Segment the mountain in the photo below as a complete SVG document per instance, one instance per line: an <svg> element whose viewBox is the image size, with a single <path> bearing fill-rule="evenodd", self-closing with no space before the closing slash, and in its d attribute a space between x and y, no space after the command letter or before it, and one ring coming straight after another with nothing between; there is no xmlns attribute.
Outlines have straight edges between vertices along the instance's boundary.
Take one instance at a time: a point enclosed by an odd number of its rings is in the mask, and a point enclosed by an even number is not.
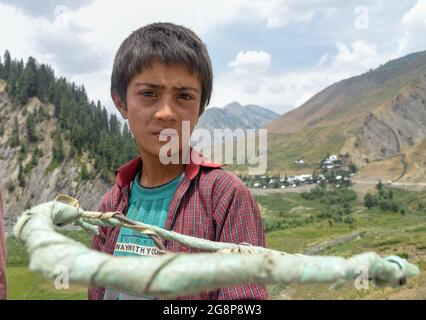
<svg viewBox="0 0 426 320"><path fill-rule="evenodd" d="M343 80L332 85L323 90L314 96L301 106L287 113L276 119L266 127L273 132L295 132L303 128L311 128L315 127L335 125L344 121L349 122L358 118L362 115L374 110L384 103L388 102L396 97L396 93L411 83L419 82L419 77L423 76L426 71L426 52L420 52L405 56L405 57L393 60L376 69L355 77Z"/></svg>
<svg viewBox="0 0 426 320"><path fill-rule="evenodd" d="M425 180L426 156L425 140L426 134L426 50L398 58L364 74L337 82L315 95L300 107L277 118L267 125L269 139L268 144L269 170L279 172L286 170L297 170L292 164L294 160L305 159L308 168L312 168L327 152L344 154L349 153L354 163L361 169L357 176L364 179L383 179L415 182Z"/></svg>
<svg viewBox="0 0 426 320"><path fill-rule="evenodd" d="M33 98L23 107L17 110L0 87L0 116L2 125L5 129L0 141L0 187L4 200L6 225L10 226L15 222L18 215L28 208L39 203L53 200L58 194L63 193L76 197L81 201L82 207L95 209L99 201L101 194L107 190L108 184L98 177L88 180L82 177L82 170L88 170L89 173L93 172L93 162L88 159L87 154L79 160L68 158L71 147L68 139L61 139L61 144L66 155L64 160L56 165L52 165L54 157L54 147L55 143L52 137L58 126L57 122L54 118L54 109L52 105L43 105L37 98ZM21 143L28 138L26 127L28 117L44 109L49 117L37 123L37 137L41 142L31 145ZM14 128L18 128L20 139L19 146L12 146L10 142ZM17 119L17 127L14 126Z"/></svg>
<svg viewBox="0 0 426 320"><path fill-rule="evenodd" d="M227 128L233 130L238 128L245 129L257 129L266 125L279 116L279 114L265 108L255 105L249 105L243 106L237 102L233 102L221 108L215 107L207 108L202 115L196 128L200 128L207 129L212 135L214 129L223 129Z"/></svg>
<svg viewBox="0 0 426 320"><path fill-rule="evenodd" d="M31 56L25 65L22 60L12 60L7 50L0 65L0 187L4 200L6 224L10 226L21 212L33 205L53 200L60 192L78 198L82 207L92 211L96 209L102 195L109 187L114 178L114 170L120 165L136 155L137 150L127 125L122 126L115 115L109 115L104 107L98 102L89 101L83 86L78 86L54 75L53 71L49 66L37 63Z"/></svg>

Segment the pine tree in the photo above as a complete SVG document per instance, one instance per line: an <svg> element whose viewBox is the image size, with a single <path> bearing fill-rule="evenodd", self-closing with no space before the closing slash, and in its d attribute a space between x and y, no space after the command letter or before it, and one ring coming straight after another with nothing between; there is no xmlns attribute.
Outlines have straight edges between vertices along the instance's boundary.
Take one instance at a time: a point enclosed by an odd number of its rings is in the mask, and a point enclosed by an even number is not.
<svg viewBox="0 0 426 320"><path fill-rule="evenodd" d="M26 184L25 181L25 176L24 176L22 164L20 162L19 167L18 178L19 186L22 188L24 188Z"/></svg>
<svg viewBox="0 0 426 320"><path fill-rule="evenodd" d="M9 78L11 70L11 58L10 54L8 50L6 50L4 54L4 60L3 75L5 80L7 81Z"/></svg>
<svg viewBox="0 0 426 320"><path fill-rule="evenodd" d="M65 156L63 148L63 145L59 131L57 131L54 133L53 142L53 151L52 149L53 156L53 160L60 164L64 160Z"/></svg>
<svg viewBox="0 0 426 320"><path fill-rule="evenodd" d="M367 193L364 197L364 204L366 208L370 209L375 206L375 202L374 197L371 193Z"/></svg>
<svg viewBox="0 0 426 320"><path fill-rule="evenodd" d="M19 86L18 81L18 75L17 66L14 64L8 72L7 88L7 92L8 92L13 101L15 101L19 91L18 90Z"/></svg>
<svg viewBox="0 0 426 320"><path fill-rule="evenodd" d="M39 140L38 139L35 126L35 117L34 113L30 113L32 114L29 114L26 121L27 137L29 143L35 143Z"/></svg>
<svg viewBox="0 0 426 320"><path fill-rule="evenodd" d="M108 114L105 107L102 108L101 123L101 128L103 129L107 129L107 131L109 127L108 122Z"/></svg>
<svg viewBox="0 0 426 320"><path fill-rule="evenodd" d="M36 96L37 92L37 68L35 59L33 57L29 57L27 63L19 80L19 103L24 104L27 102L28 98Z"/></svg>
<svg viewBox="0 0 426 320"><path fill-rule="evenodd" d="M0 58L0 79L4 79L4 68L1 60L1 56Z"/></svg>
<svg viewBox="0 0 426 320"><path fill-rule="evenodd" d="M9 143L10 147L15 148L20 145L19 130L19 125L17 117L15 117L14 126L12 130L11 136L9 140Z"/></svg>
<svg viewBox="0 0 426 320"><path fill-rule="evenodd" d="M110 117L109 123L109 127L110 131L113 136L119 136L120 134L120 124L118 120L116 115L114 114L113 113Z"/></svg>

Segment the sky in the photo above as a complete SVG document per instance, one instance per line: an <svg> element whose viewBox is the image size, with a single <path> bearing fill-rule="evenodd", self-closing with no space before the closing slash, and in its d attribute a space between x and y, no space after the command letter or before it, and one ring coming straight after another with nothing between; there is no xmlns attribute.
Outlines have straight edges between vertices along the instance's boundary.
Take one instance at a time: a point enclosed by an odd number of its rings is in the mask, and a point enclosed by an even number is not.
<svg viewBox="0 0 426 320"><path fill-rule="evenodd" d="M26 60L30 56L53 67L57 76L64 76L78 84L84 84L90 99L101 101L111 113L116 111L109 94L110 78L114 56L121 42L133 31L146 24L154 22L173 22L188 27L197 33L208 47L214 70L214 86L210 106L220 107L236 100L244 105L257 104L282 114L301 105L318 92L337 81L366 72L388 61L413 52L426 50L426 0L374 0L366 1L318 0L204 0L157 0L153 2L140 0L0 0L0 54L8 49L13 57Z"/></svg>

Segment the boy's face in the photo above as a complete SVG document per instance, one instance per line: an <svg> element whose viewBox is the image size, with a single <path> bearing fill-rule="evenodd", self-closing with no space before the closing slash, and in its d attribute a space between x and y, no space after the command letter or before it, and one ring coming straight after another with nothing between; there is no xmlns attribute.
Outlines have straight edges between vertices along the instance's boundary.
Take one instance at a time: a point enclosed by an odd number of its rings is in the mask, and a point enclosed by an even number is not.
<svg viewBox="0 0 426 320"><path fill-rule="evenodd" d="M154 62L151 67L136 75L131 80L127 88L127 110L123 104L118 102L116 97L113 99L123 117L128 119L129 126L141 153L148 154L158 157L161 147L168 141L159 141L159 133L164 129L172 129L176 130L179 137L179 150L182 150L182 125L182 121L189 121L191 134L197 122L199 113L201 97L201 84L197 76L190 73L185 67L174 65L169 65L159 62ZM189 142L185 141L183 143L186 144Z"/></svg>

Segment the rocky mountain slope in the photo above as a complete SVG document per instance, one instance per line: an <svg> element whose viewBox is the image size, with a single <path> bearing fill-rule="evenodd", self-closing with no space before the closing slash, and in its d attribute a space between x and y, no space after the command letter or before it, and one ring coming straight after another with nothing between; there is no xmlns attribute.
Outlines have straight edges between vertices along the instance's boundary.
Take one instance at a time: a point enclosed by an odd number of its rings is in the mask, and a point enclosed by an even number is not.
<svg viewBox="0 0 426 320"><path fill-rule="evenodd" d="M279 116L279 114L265 108L255 105L249 105L243 106L237 102L233 102L221 108L211 107L206 109L204 113L200 118L197 128L207 129L212 135L214 129L223 129L227 128L233 130L238 128L245 129L255 129L263 127Z"/></svg>
<svg viewBox="0 0 426 320"><path fill-rule="evenodd" d="M21 108L17 108L12 104L4 90L4 81L0 88L0 115L2 126L5 130L0 138L0 187L3 196L5 209L5 222L9 227L15 222L18 215L31 206L40 203L53 200L59 194L67 194L79 199L82 207L88 209L97 209L101 196L108 188L109 184L99 177L94 176L93 179L85 179L82 175L84 169L89 173L93 171L93 161L87 157L69 159L70 145L69 140L62 136L62 140L65 156L65 160L56 167L52 167L52 151L54 143L52 134L58 126L57 121L53 116L54 108L52 104L44 105L36 98L30 99L26 105ZM12 135L15 119L17 119L21 140L25 141L27 137L26 123L29 116L38 112L40 110L45 110L51 117L37 123L36 129L40 142L36 145L23 147L23 143L17 147L11 147L8 141Z"/></svg>
<svg viewBox="0 0 426 320"><path fill-rule="evenodd" d="M406 181L415 181L426 180L424 175L426 164L424 160L426 153L424 143L426 136L426 51L409 55L389 62L362 75L341 81L321 91L300 107L281 116L265 127L269 130L269 145L270 171L279 171L291 168L293 160L305 158L311 167L327 152L350 154L354 163L361 168L360 175L366 177L374 173L375 178Z"/></svg>

